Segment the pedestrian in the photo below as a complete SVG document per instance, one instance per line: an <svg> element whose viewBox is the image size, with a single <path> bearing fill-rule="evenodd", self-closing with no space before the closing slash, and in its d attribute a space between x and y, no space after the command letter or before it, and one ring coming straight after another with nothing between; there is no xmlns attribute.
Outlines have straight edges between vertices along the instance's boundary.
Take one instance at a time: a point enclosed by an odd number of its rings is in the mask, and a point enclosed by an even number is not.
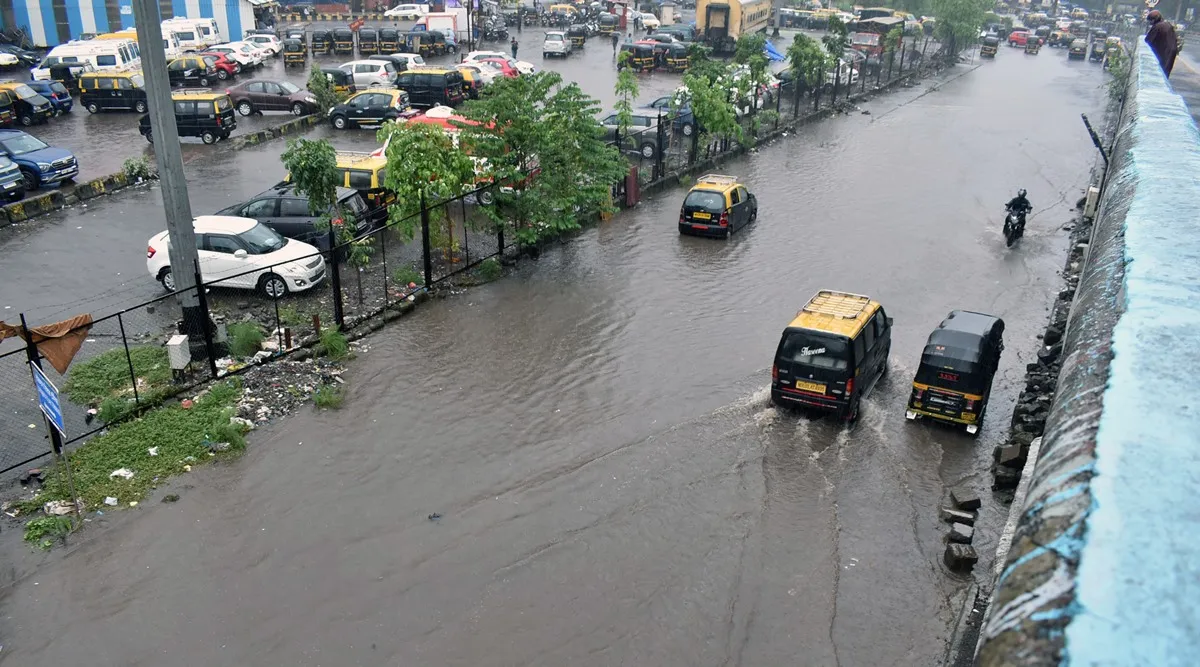
<svg viewBox="0 0 1200 667"><path fill-rule="evenodd" d="M611 36L612 45L614 54L617 52L620 40L619 33L614 31Z"/></svg>
<svg viewBox="0 0 1200 667"><path fill-rule="evenodd" d="M518 50L518 41L514 36L511 41L511 48L512 56L515 60L517 58Z"/></svg>
<svg viewBox="0 0 1200 667"><path fill-rule="evenodd" d="M1146 35L1145 40L1157 57L1164 74L1169 78L1178 52L1178 42L1175 27L1164 19L1161 13L1157 10L1151 10L1146 17L1151 27Z"/></svg>

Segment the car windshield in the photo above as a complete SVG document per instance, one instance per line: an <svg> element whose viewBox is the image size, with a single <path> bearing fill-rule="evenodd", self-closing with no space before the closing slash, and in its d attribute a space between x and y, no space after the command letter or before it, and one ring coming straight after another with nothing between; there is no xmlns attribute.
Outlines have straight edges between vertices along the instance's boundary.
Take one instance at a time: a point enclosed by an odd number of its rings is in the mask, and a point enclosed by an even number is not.
<svg viewBox="0 0 1200 667"><path fill-rule="evenodd" d="M548 34L544 37L546 42L559 42L563 41L563 36L555 34Z"/></svg>
<svg viewBox="0 0 1200 667"><path fill-rule="evenodd" d="M422 56L417 55L410 60L418 66L424 66L426 63Z"/></svg>
<svg viewBox="0 0 1200 667"><path fill-rule="evenodd" d="M283 93L288 95L296 93L302 90L297 86L290 82L283 81L278 84L283 91Z"/></svg>
<svg viewBox="0 0 1200 667"><path fill-rule="evenodd" d="M13 155L20 155L34 151L40 150L49 147L44 142L28 134L23 134L4 140L2 143L7 152Z"/></svg>
<svg viewBox="0 0 1200 667"><path fill-rule="evenodd" d="M281 249L286 243L285 239L273 230L259 223L255 225L245 232L238 235L249 250L251 254L261 255L270 253Z"/></svg>

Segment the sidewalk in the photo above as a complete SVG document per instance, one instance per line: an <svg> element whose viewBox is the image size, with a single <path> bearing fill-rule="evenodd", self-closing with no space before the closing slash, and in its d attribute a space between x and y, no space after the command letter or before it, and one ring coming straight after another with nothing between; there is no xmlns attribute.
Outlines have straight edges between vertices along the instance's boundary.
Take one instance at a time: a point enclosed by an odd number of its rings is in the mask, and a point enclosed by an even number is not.
<svg viewBox="0 0 1200 667"><path fill-rule="evenodd" d="M1177 57L1169 80L1172 88L1184 98L1193 119L1200 125L1200 67L1192 56L1181 53Z"/></svg>

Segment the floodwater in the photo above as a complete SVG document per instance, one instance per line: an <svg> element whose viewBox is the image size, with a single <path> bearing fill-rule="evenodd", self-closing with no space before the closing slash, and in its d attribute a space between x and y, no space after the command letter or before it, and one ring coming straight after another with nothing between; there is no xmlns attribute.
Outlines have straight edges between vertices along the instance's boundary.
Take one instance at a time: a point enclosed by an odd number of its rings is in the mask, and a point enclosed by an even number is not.
<svg viewBox="0 0 1200 667"><path fill-rule="evenodd" d="M1093 153L1078 113L1100 117L1104 94L1101 70L1048 49L1036 57L1005 49L972 73L963 65L935 91L928 83L864 105L872 113L825 120L720 169L741 176L760 201L759 221L729 242L680 238L675 226L682 189L669 190L479 289L429 305L370 338L351 367L348 402L339 412L305 412L255 435L244 460L179 480L180 503L150 503L12 585L0 603L3 665L910 665L939 664L969 578L950 575L940 563L946 527L936 518L949 486L966 485L985 498L975 545L986 573L1006 508L991 499L988 470L1057 285L1071 207L1085 188ZM766 399L771 359L781 328L812 293L822 287L871 294L896 318L889 370L854 428L774 410ZM925 336L955 307L993 313L1007 320L1007 347L981 437L902 419L904 400ZM1036 209L1024 239L1007 250L999 231L1005 200L1025 186Z"/></svg>

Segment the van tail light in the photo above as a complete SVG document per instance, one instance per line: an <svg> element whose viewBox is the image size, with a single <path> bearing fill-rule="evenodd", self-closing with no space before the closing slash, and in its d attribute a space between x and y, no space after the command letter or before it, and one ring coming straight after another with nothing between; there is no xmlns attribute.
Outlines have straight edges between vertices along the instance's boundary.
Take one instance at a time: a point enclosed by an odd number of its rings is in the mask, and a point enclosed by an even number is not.
<svg viewBox="0 0 1200 667"><path fill-rule="evenodd" d="M968 399L966 402L965 410L970 411L974 410L975 406L975 399Z"/></svg>
<svg viewBox="0 0 1200 667"><path fill-rule="evenodd" d="M147 257L148 259L152 258L156 253L156 249L152 246L148 246L147 249Z"/></svg>
<svg viewBox="0 0 1200 667"><path fill-rule="evenodd" d="M778 380L778 365L773 363L772 368L772 380L774 381Z"/></svg>
<svg viewBox="0 0 1200 667"><path fill-rule="evenodd" d="M679 217L679 223L680 225L685 224L685 215L682 211Z"/></svg>
<svg viewBox="0 0 1200 667"><path fill-rule="evenodd" d="M721 227L728 227L729 223L728 216L728 212L723 212L720 218L719 223Z"/></svg>
<svg viewBox="0 0 1200 667"><path fill-rule="evenodd" d="M851 378L846 381L845 397L849 400L852 396L854 388L854 380L855 379Z"/></svg>

